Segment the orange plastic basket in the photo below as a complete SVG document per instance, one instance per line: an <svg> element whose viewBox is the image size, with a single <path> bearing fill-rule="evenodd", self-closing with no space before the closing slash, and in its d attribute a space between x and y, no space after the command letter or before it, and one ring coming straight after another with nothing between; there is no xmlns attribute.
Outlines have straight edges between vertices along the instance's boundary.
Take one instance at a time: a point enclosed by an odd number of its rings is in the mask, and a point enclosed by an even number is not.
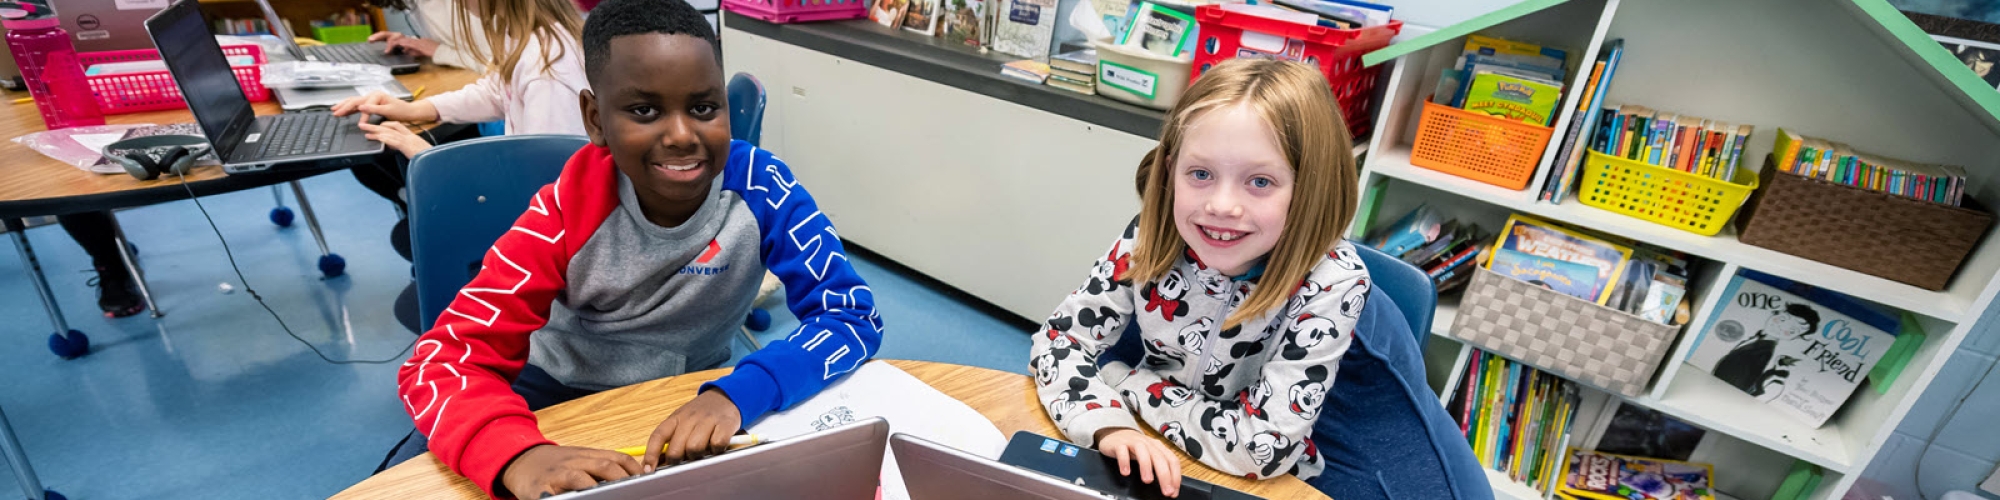
<svg viewBox="0 0 2000 500"><path fill-rule="evenodd" d="M1553 133L1553 127L1543 127L1432 103L1426 100L1409 162L1414 165L1514 190L1526 188Z"/></svg>

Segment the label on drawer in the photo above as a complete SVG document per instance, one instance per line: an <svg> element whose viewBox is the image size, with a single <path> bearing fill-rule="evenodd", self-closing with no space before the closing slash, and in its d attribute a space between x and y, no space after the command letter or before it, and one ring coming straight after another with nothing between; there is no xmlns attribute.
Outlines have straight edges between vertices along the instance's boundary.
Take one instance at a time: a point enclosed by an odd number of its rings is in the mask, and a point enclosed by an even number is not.
<svg viewBox="0 0 2000 500"><path fill-rule="evenodd" d="M1106 60L1100 60L1099 81L1106 85L1151 99L1155 97L1155 93L1157 89L1158 78L1156 74L1128 66Z"/></svg>

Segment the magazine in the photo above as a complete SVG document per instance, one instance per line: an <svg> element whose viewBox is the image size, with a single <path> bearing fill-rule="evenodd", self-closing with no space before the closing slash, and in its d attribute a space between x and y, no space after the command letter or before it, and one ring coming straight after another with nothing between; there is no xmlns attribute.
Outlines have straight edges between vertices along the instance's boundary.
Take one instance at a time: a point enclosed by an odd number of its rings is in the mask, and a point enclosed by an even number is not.
<svg viewBox="0 0 2000 500"><path fill-rule="evenodd" d="M1715 500L1711 489L1712 467L1708 464L1652 459L1609 454L1572 448L1569 464L1567 468L1568 476L1560 488L1559 493L1573 498L1601 500Z"/></svg>

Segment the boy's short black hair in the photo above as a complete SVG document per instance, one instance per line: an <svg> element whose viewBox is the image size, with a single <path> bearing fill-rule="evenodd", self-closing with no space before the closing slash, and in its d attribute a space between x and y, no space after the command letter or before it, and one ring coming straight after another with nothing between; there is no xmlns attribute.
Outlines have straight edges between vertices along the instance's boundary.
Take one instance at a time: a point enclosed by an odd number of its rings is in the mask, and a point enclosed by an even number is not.
<svg viewBox="0 0 2000 500"><path fill-rule="evenodd" d="M590 13L583 29L582 41L587 79L595 84L599 74L608 61L609 44L614 37L652 33L693 36L706 41L714 48L718 65L721 60L720 46L715 32L704 15L684 0L608 0L596 6Z"/></svg>

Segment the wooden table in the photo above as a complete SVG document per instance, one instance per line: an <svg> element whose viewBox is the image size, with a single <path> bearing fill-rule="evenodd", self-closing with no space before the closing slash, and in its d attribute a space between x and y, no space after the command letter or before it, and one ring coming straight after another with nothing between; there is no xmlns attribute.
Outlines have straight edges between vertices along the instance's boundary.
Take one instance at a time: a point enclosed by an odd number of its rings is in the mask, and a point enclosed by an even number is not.
<svg viewBox="0 0 2000 500"><path fill-rule="evenodd" d="M685 374L611 390L537 411L539 425L548 438L562 444L610 449L642 442L670 412L694 397L701 384L728 374L727 368ZM1032 379L1023 375L961 365L907 360L885 361L972 407L988 418L1006 436L1022 429L1049 436L1061 436L1035 397ZM392 499L479 499L484 493L427 453L377 474L332 497L337 500ZM1184 475L1272 499L1325 498L1321 493L1289 474L1261 482L1227 475L1181 456Z"/></svg>
<svg viewBox="0 0 2000 500"><path fill-rule="evenodd" d="M139 181L129 176L95 174L50 158L11 140L26 134L47 130L34 104L0 104L0 140L0 196L0 220L107 210L188 198L178 179L167 176L151 181ZM218 166L197 167L187 178L190 187L200 196L265 186L327 172L332 170L291 170L279 173L227 176ZM426 64L419 72L397 76L410 89L424 88L427 96L463 87L479 78L479 73L467 70ZM193 122L192 113L182 110L106 115L107 124L165 124ZM283 111L273 101L252 103L258 115L277 114ZM25 92L0 93L8 102L29 95Z"/></svg>

